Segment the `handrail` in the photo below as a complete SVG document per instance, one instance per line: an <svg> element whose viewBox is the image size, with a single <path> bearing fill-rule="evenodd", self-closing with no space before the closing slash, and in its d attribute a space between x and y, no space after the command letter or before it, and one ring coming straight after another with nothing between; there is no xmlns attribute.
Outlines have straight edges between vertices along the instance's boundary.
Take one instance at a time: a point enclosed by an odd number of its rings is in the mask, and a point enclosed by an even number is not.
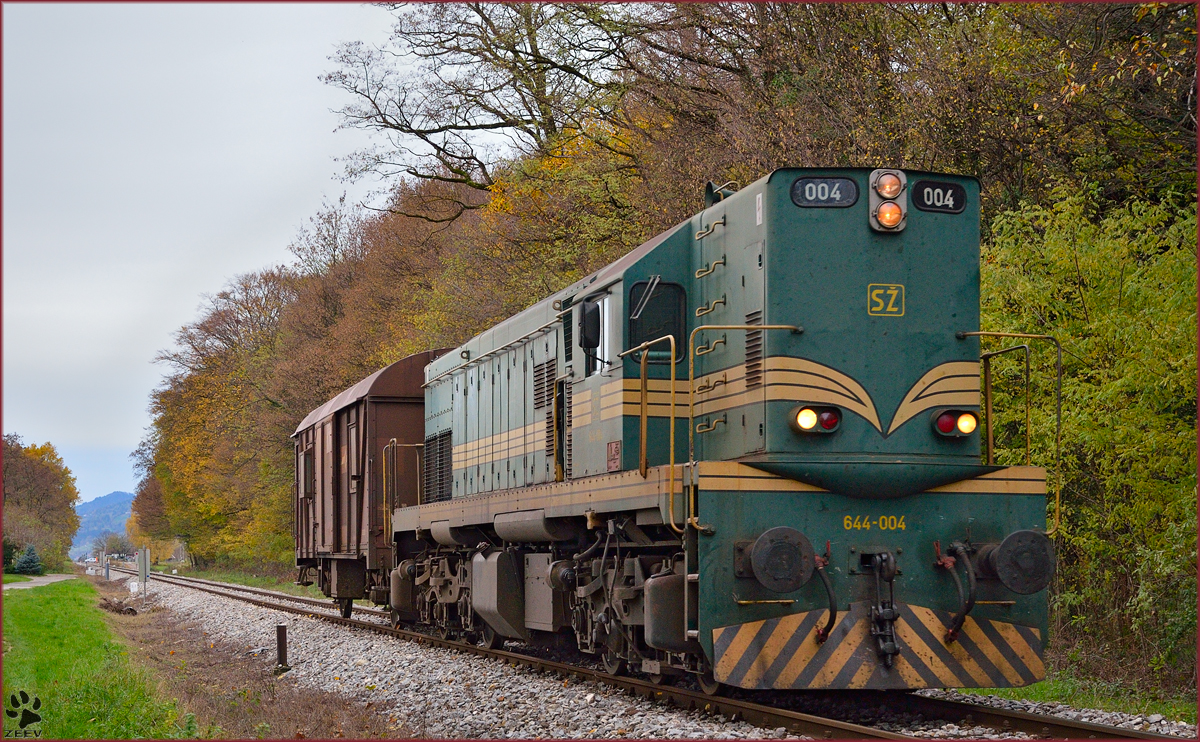
<svg viewBox="0 0 1200 742"><path fill-rule="evenodd" d="M696 471L697 471L694 448L695 426L695 353L695 338L699 332L709 330L743 331L788 330L795 334L803 333L803 327L791 325L740 325L701 325L692 330L689 336L688 356L689 362L689 422L688 426L689 452L689 474L691 481L691 492L687 502L687 525L691 525L698 530L705 528L699 525L695 512Z"/></svg>
<svg viewBox="0 0 1200 742"><path fill-rule="evenodd" d="M1057 351L1056 368L1056 454L1055 458L1056 476L1055 511L1053 527L1047 531L1045 535L1052 536L1056 534L1060 526L1061 516L1062 473L1061 464L1062 398L1062 345L1054 336L1035 334L984 331L968 332L956 332L956 338L961 339L968 337L1001 337L1037 340L1046 340L1054 343Z"/></svg>
<svg viewBox="0 0 1200 742"><path fill-rule="evenodd" d="M709 235L714 233L717 226L725 226L727 222L725 217L728 215L723 215L720 219L711 223L710 226L695 233L695 239L700 240Z"/></svg>
<svg viewBox="0 0 1200 742"><path fill-rule="evenodd" d="M986 353L982 353L980 357L984 364L984 387L986 442L986 464L994 465L993 413L992 409L991 380L991 358L1018 350L1024 350L1025 362L1026 460L1027 467L1031 464L1030 401L1030 348L1028 344L1021 344L997 351Z"/></svg>
<svg viewBox="0 0 1200 742"><path fill-rule="evenodd" d="M696 317L700 317L713 312L720 305L725 305L727 302L727 295L723 294L721 298L715 299L710 303L696 309L695 314Z"/></svg>
<svg viewBox="0 0 1200 742"><path fill-rule="evenodd" d="M618 354L618 358L622 358L633 353L643 351L639 360L640 368L640 434L639 471L644 478L648 476L647 448L648 406L648 373L647 368L648 348L664 341L670 344L670 393L668 503L669 512L668 525L672 530L681 535L685 533L685 528L680 528L675 525L674 509L675 447L676 373L675 369L676 343L674 335L667 335L647 342Z"/></svg>
<svg viewBox="0 0 1200 742"><path fill-rule="evenodd" d="M696 349L696 355L699 356L705 355L714 351L718 345L722 345L726 343L726 337L724 334L719 338L715 339L711 344L707 344Z"/></svg>
<svg viewBox="0 0 1200 742"><path fill-rule="evenodd" d="M712 274L718 266L722 266L726 264L726 256L723 254L720 259L714 261L710 264L706 263L704 267L695 271L695 278L702 278Z"/></svg>
<svg viewBox="0 0 1200 742"><path fill-rule="evenodd" d="M422 459L423 455L424 443L399 443L393 437L385 447L408 448L412 448L416 449L417 459L417 485L416 489L417 499L417 505L421 505L423 497L423 463ZM392 474L393 493L396 483L396 473L394 470L396 467L396 460L393 456L391 476ZM388 470L386 467L386 455L385 457L385 485L384 489L385 497L385 508L387 491L386 481Z"/></svg>

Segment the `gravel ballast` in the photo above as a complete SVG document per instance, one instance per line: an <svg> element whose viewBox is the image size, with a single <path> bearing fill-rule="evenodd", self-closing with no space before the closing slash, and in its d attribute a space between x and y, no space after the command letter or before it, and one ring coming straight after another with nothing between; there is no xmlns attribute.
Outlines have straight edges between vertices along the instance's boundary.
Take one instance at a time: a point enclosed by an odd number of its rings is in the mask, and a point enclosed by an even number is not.
<svg viewBox="0 0 1200 742"><path fill-rule="evenodd" d="M362 630L268 609L177 586L156 583L151 593L165 606L206 633L273 658L276 623L288 624L288 660L292 669L284 678L313 688L341 693L376 705L409 735L437 738L569 738L596 737L730 739L796 737L782 729L764 730L749 724L658 705L591 682L576 682L456 651L395 640Z"/></svg>
<svg viewBox="0 0 1200 742"><path fill-rule="evenodd" d="M1006 699L991 695L964 694L953 690L930 689L917 692L929 697L958 702L964 702L1039 715L1049 715L1071 720L1177 736L1189 739L1197 739L1197 726L1186 722L1169 720L1160 714L1140 715L1091 709L1077 709L1057 702L1037 702Z"/></svg>
<svg viewBox="0 0 1200 742"><path fill-rule="evenodd" d="M342 694L381 709L394 728L408 735L435 738L669 738L702 739L797 738L782 728L768 731L743 722L657 704L590 681L575 681L457 651L413 643L156 581L149 596L204 633L274 660L276 623L288 624L288 657L292 670L281 679L315 689ZM1060 704L1018 701L932 689L921 693L935 697L1196 739L1196 726L1155 716L1143 717L1115 712L1073 709ZM870 725L923 738L977 739L1028 739L1028 735L977 726L959 726L945 721L879 714ZM383 620L373 616L361 616L365 621Z"/></svg>

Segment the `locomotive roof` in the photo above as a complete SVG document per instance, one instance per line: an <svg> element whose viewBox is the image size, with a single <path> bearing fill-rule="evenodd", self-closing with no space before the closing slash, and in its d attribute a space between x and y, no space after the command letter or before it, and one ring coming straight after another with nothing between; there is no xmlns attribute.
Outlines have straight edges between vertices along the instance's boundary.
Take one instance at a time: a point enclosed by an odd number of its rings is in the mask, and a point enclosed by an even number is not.
<svg viewBox="0 0 1200 742"><path fill-rule="evenodd" d="M686 227L694 217L690 218L649 239L612 263L597 270L567 287L552 294L468 340L440 359L430 364L426 372L426 384L453 372L475 365L481 356L519 340L554 320L559 311L553 309L554 302L572 300L579 296L586 296L589 291L602 289L623 276L624 272L647 255L682 228ZM781 174L797 174L807 172L831 173L870 172L873 168L863 167L833 168L811 168L785 167L776 169L725 198L732 199L746 197ZM906 169L907 174L914 175L926 172L914 169ZM954 176L973 179L973 176ZM696 212L701 215L706 209Z"/></svg>
<svg viewBox="0 0 1200 742"><path fill-rule="evenodd" d="M410 355L371 374L309 413L295 429L293 436L342 409L366 397L410 398L423 400L424 367L435 358L445 353L445 348Z"/></svg>
<svg viewBox="0 0 1200 742"><path fill-rule="evenodd" d="M688 223L685 221L648 240L612 263L596 271L501 322L486 331L475 336L454 350L468 350L473 360L459 360L459 353L447 353L443 363L431 363L427 371L427 377L433 378L448 371L473 365L479 355L517 339L556 316L557 311L552 308L554 301L573 298L593 287L600 288L611 284L611 279L621 277L627 269Z"/></svg>

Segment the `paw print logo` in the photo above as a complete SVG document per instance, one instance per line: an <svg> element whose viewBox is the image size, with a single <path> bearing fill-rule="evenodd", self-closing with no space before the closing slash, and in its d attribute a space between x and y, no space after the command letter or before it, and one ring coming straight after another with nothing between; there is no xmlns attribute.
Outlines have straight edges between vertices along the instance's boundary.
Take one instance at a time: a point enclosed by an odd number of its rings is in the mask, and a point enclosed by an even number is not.
<svg viewBox="0 0 1200 742"><path fill-rule="evenodd" d="M41 707L40 699L36 697L31 698L25 691L20 691L19 694L11 694L7 708L5 709L5 713L9 718L16 719L20 716L18 724L20 729L24 729L32 724L40 722L42 718L37 712Z"/></svg>

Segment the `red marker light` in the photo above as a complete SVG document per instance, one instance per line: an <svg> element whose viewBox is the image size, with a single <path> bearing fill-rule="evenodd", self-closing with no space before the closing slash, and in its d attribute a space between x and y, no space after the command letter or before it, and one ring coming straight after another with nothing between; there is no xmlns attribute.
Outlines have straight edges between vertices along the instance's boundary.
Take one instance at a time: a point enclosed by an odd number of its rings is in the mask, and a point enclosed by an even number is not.
<svg viewBox="0 0 1200 742"><path fill-rule="evenodd" d="M831 430L836 427L840 421L838 413L832 410L826 410L818 414L818 421L822 428L826 430Z"/></svg>
<svg viewBox="0 0 1200 742"><path fill-rule="evenodd" d="M946 434L950 434L955 430L958 416L950 411L942 414L937 418L936 425L939 432Z"/></svg>

